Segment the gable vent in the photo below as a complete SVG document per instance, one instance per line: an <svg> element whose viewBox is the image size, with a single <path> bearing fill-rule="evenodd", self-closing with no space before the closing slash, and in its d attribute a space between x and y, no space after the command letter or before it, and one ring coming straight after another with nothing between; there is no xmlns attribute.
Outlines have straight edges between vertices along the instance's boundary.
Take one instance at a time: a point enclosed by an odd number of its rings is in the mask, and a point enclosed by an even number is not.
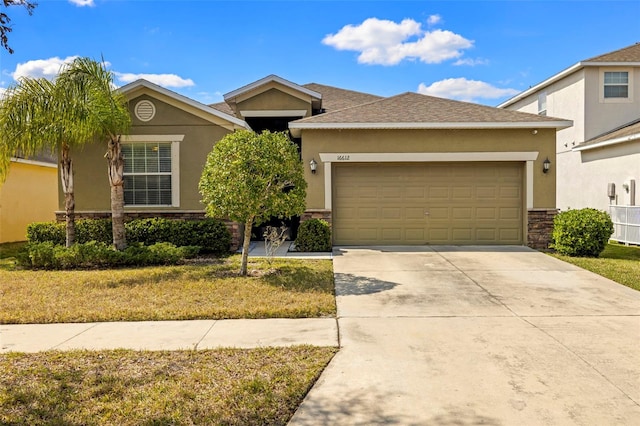
<svg viewBox="0 0 640 426"><path fill-rule="evenodd" d="M137 103L134 108L135 116L140 120L144 122L149 121L154 118L156 111L155 105L151 101L147 100L142 100Z"/></svg>

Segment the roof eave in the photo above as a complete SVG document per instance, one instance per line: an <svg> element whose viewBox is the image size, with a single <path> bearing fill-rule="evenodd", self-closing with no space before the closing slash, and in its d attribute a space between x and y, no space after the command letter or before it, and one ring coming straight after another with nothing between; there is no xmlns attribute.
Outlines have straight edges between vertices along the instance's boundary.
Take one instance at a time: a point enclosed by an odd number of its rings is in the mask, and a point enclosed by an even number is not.
<svg viewBox="0 0 640 426"><path fill-rule="evenodd" d="M223 95L224 100L232 99L238 96L251 91L261 86L270 82L276 82L295 90L299 91L319 100L322 99L322 94L291 82L276 75L270 75L266 77Z"/></svg>
<svg viewBox="0 0 640 426"><path fill-rule="evenodd" d="M591 144L585 145L579 145L572 148L572 151L576 151L578 152L583 151L605 147L633 141L640 140L640 132L635 134L629 135L621 137L603 141Z"/></svg>
<svg viewBox="0 0 640 426"><path fill-rule="evenodd" d="M289 129L498 129L549 128L562 129L573 126L573 122L569 120L562 120L558 121L520 122L402 122L358 123L299 123L293 122L289 123Z"/></svg>
<svg viewBox="0 0 640 426"><path fill-rule="evenodd" d="M543 88L558 81L575 72L583 68L585 63L579 61L578 63L564 70L533 86L517 95L498 105L497 108L505 108L521 100Z"/></svg>
<svg viewBox="0 0 640 426"><path fill-rule="evenodd" d="M120 92L124 94L130 93L139 88L146 88L157 92L163 95L188 105L201 111L227 121L233 125L234 130L239 129L244 129L251 130L250 126L244 121L189 98L155 84L143 79L140 79L116 89Z"/></svg>

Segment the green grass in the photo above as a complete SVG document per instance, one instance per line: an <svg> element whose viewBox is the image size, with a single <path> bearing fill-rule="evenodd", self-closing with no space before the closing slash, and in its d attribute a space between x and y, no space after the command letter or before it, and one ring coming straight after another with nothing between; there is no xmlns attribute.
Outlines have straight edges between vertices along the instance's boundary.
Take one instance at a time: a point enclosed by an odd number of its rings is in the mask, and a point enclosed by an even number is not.
<svg viewBox="0 0 640 426"><path fill-rule="evenodd" d="M33 354L16 353L0 355L0 370L3 374L0 389L0 425L188 425L199 424L250 425L286 425L306 394L337 349L305 346L288 348L265 348L249 350L231 349L204 351L143 352L125 350L99 351L44 352Z"/></svg>
<svg viewBox="0 0 640 426"><path fill-rule="evenodd" d="M636 290L640 291L640 247L634 246L627 246L616 243L609 243L601 254L599 258L572 257L556 254L552 254L552 256L585 269L593 272Z"/></svg>
<svg viewBox="0 0 640 426"><path fill-rule="evenodd" d="M250 259L248 277L238 276L240 256L235 255L228 258L178 266L71 271L41 271L0 269L0 324L114 321L170 320L240 318L295 318L336 316L332 265L331 261L317 260L274 259L270 262L263 259Z"/></svg>

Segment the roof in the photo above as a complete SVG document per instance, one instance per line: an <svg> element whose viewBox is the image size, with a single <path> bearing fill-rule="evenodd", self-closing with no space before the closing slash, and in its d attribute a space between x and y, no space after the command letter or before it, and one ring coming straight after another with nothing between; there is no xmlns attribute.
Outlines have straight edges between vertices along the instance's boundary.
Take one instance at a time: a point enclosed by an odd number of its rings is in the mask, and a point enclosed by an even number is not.
<svg viewBox="0 0 640 426"><path fill-rule="evenodd" d="M407 92L393 97L379 99L365 104L294 121L289 124L290 129L344 129L348 128L391 129L424 129L465 128L469 129L492 128L564 128L572 125L571 121L550 117L514 111L505 110L487 106L428 96L411 92Z"/></svg>
<svg viewBox="0 0 640 426"><path fill-rule="evenodd" d="M382 97L366 93L350 90L314 83L311 83L300 86L313 92L320 94L322 98L322 111L333 111L362 104L383 98ZM230 105L225 102L218 102L220 103L211 104L210 107L226 114L237 116ZM254 86L253 85L246 86L244 87Z"/></svg>
<svg viewBox="0 0 640 426"><path fill-rule="evenodd" d="M581 69L591 66L640 66L640 41L630 46L584 60L577 63L520 93L500 104L497 108L505 108L534 93L568 76Z"/></svg>
<svg viewBox="0 0 640 426"><path fill-rule="evenodd" d="M574 151L581 151L604 147L632 141L640 141L640 119L638 119L597 137L584 142L571 149Z"/></svg>
<svg viewBox="0 0 640 426"><path fill-rule="evenodd" d="M246 122L235 117L235 116L225 113L206 105L155 84L143 79L142 78L117 89L122 93L133 96L138 91L142 91L146 89L161 95L164 99L160 99L174 105L179 103L190 108L191 112L202 118L220 125L220 120L227 122L230 126L225 126L232 130L238 128L250 129Z"/></svg>
<svg viewBox="0 0 640 426"><path fill-rule="evenodd" d="M630 46L607 53L582 61L582 62L586 63L597 62L599 63L604 62L624 63L631 62L640 62L640 41Z"/></svg>
<svg viewBox="0 0 640 426"><path fill-rule="evenodd" d="M322 94L322 109L326 111L333 111L366 103L383 98L382 97L366 93L338 88L336 87L313 83L309 83L302 86L304 87Z"/></svg>
<svg viewBox="0 0 640 426"><path fill-rule="evenodd" d="M292 89L303 93L310 96L311 98L319 100L322 99L322 94L284 79L276 75L272 74L268 76L228 93L223 96L225 100L231 99L253 90L263 85L273 82L281 84Z"/></svg>

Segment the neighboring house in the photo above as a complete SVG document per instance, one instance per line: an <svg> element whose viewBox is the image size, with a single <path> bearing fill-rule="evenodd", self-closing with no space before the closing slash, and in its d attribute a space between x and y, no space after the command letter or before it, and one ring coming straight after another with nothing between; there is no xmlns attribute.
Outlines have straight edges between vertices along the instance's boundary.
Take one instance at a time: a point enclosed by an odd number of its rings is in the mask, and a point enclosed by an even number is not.
<svg viewBox="0 0 640 426"><path fill-rule="evenodd" d="M301 220L319 216L332 223L334 245L443 244L513 244L546 248L555 207L555 167L548 173L543 172L544 160L555 156L556 131L571 126L571 121L408 93L388 98L316 84L299 85L272 75L226 94L223 103L206 106L143 80L137 81L121 88L129 99L133 123L131 134L123 138L126 161L125 208L127 216L203 217L198 181L208 153L224 135L241 128L280 130L290 130L294 142L299 145L307 181L307 210ZM81 217L102 217L109 215L109 188L103 156L105 147L96 143L74 154L76 170L76 214ZM312 172L310 164L317 163L317 170Z"/></svg>
<svg viewBox="0 0 640 426"><path fill-rule="evenodd" d="M55 218L54 212L58 209L57 183L58 179L56 160L48 156L40 156L30 159L12 158L6 180L0 184L0 243L20 241L25 241L27 225L33 222L50 221Z"/></svg>
<svg viewBox="0 0 640 426"><path fill-rule="evenodd" d="M536 85L498 106L504 109L560 117L573 121L574 126L558 131L556 148L557 190L557 207L561 209L590 207L608 211L610 205L626 206L639 204L640 164L640 42L631 46L582 61Z"/></svg>

